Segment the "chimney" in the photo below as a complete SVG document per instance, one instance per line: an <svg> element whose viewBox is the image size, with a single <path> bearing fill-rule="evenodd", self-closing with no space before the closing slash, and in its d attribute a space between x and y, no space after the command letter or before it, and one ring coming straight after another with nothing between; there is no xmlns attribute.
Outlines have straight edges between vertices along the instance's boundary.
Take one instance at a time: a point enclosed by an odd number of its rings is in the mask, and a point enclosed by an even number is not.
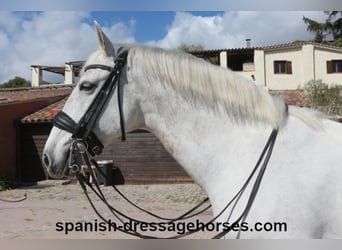
<svg viewBox="0 0 342 250"><path fill-rule="evenodd" d="M246 47L249 48L251 47L251 40L252 39L248 38L244 40L246 40Z"/></svg>

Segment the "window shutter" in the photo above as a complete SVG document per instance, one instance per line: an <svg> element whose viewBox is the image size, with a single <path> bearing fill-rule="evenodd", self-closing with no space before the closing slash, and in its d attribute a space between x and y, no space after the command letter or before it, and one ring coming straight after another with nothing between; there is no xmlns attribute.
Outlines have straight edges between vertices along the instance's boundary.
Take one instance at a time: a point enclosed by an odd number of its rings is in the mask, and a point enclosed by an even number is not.
<svg viewBox="0 0 342 250"><path fill-rule="evenodd" d="M286 61L286 73L288 74L292 74L292 62L290 61Z"/></svg>
<svg viewBox="0 0 342 250"><path fill-rule="evenodd" d="M327 73L333 73L333 65L332 61L328 61L326 62L327 66Z"/></svg>
<svg viewBox="0 0 342 250"><path fill-rule="evenodd" d="M274 61L274 74L277 74L278 72L278 68L277 67L278 65L276 61Z"/></svg>

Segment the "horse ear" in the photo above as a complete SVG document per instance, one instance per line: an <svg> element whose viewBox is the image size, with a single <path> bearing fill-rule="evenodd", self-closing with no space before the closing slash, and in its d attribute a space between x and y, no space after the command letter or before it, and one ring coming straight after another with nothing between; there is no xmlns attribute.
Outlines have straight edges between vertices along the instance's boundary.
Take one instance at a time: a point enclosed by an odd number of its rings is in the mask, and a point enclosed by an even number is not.
<svg viewBox="0 0 342 250"><path fill-rule="evenodd" d="M110 57L115 55L115 51L113 45L109 39L102 30L99 24L95 21L96 28L97 34L101 49L105 52L106 55Z"/></svg>

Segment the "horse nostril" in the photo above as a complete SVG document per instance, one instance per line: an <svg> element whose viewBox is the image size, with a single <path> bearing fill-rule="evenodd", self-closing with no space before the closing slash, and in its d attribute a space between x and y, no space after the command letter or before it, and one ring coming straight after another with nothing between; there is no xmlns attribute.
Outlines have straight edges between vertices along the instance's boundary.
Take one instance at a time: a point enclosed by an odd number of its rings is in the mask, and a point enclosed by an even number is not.
<svg viewBox="0 0 342 250"><path fill-rule="evenodd" d="M49 168L50 166L50 162L51 164L49 156L47 154L43 154L43 163L46 168Z"/></svg>

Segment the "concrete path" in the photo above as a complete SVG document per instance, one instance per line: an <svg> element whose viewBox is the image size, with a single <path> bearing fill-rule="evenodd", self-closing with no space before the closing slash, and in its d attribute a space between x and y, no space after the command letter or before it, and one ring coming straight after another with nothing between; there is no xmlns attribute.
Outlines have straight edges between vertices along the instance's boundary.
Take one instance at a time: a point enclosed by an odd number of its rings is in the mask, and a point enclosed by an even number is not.
<svg viewBox="0 0 342 250"><path fill-rule="evenodd" d="M104 226L89 204L79 185L75 184L68 184L64 181L58 181L48 180L29 187L0 192L0 199L17 199L27 194L27 200L17 203L11 203L0 201L0 238L5 239L18 238L22 239L67 238L74 239L87 238L91 239L98 238L112 238L116 239L137 238L113 230ZM194 206L206 197L204 193L196 184L170 184L166 185L128 185L118 186L121 191L140 206L159 215L173 218L183 213ZM210 220L213 213L209 210L203 214L182 224L166 225L158 225L157 231L157 224L140 227L140 233L163 237L181 234L186 226ZM101 187L110 204L125 213L137 219L156 223L160 222L141 212L129 205L113 191L111 187ZM103 216L120 226L118 221L96 196L90 195ZM187 238L209 238L216 232L201 232ZM145 231L145 227L152 227L152 232Z"/></svg>

